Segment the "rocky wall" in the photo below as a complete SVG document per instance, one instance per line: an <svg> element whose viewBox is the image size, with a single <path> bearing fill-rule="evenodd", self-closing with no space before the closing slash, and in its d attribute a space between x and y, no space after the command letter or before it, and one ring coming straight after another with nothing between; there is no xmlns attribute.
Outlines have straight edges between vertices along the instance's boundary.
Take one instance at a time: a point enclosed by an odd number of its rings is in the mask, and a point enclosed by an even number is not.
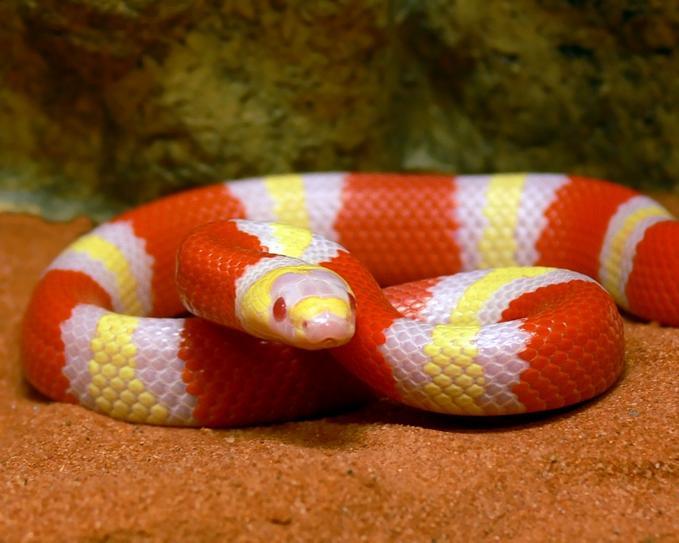
<svg viewBox="0 0 679 543"><path fill-rule="evenodd" d="M567 171L610 178L642 188L672 188L679 178L679 56L679 3L659 0L317 0L0 0L0 200L43 210L48 216L63 217L84 211L100 218L118 209L184 187L224 179L280 172L342 169L471 172L519 170Z"/></svg>

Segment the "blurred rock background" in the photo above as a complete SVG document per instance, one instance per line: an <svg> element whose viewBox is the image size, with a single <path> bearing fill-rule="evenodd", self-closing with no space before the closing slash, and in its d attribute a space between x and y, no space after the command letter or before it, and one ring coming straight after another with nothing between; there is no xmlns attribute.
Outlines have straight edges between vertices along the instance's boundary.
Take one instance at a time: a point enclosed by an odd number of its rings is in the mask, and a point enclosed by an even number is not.
<svg viewBox="0 0 679 543"><path fill-rule="evenodd" d="M223 179L293 171L332 170L407 170L469 173L524 170L563 171L608 178L644 189L671 189L679 187L679 1L655 0L0 0L0 202L2 207L39 210L56 219L83 212L101 218L124 207L182 188Z"/></svg>

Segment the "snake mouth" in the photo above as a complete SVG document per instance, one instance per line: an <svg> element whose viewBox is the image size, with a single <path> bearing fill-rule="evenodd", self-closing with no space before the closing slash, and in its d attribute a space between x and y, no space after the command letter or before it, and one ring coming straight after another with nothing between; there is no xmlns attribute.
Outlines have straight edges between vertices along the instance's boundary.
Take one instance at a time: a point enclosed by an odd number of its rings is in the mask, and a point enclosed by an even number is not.
<svg viewBox="0 0 679 543"><path fill-rule="evenodd" d="M336 347L346 344L353 336L355 331L355 323L353 318L349 318L329 312L323 312L314 316L313 319L303 320L300 332L303 338L304 348L311 349L324 349Z"/></svg>
<svg viewBox="0 0 679 543"><path fill-rule="evenodd" d="M291 307L289 313L289 321L294 332L294 344L302 348L314 350L331 348L346 344L353 337L355 330L355 309L351 302L349 293L342 292L328 296L313 295L304 297Z"/></svg>

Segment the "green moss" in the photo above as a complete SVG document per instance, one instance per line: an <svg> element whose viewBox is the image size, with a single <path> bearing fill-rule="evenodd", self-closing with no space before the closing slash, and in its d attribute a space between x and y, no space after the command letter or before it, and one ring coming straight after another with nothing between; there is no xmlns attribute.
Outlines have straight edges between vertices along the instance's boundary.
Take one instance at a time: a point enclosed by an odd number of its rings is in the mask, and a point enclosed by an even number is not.
<svg viewBox="0 0 679 543"><path fill-rule="evenodd" d="M522 0L511 2L493 0L481 3L470 0L453 3L437 0L412 4L401 33L417 82L418 100L411 100L406 87L403 103L409 107L405 124L415 136L402 144L403 166L427 169L431 166L458 171L546 170L565 171L610 178L639 187L673 187L677 177L679 111L675 97L679 96L678 59L674 53L679 35L679 13L665 2L613 1L590 2Z"/></svg>
<svg viewBox="0 0 679 543"><path fill-rule="evenodd" d="M0 4L0 149L0 189L39 194L42 208L48 194L77 204L68 208L100 214L182 188L222 179L289 171L354 169L371 170L401 169L470 172L521 170L567 171L610 178L639 187L673 187L679 170L678 44L679 12L660 0L602 0L595 2L567 0L472 0L415 2L410 0L258 0L247 3L233 0L17 0Z"/></svg>

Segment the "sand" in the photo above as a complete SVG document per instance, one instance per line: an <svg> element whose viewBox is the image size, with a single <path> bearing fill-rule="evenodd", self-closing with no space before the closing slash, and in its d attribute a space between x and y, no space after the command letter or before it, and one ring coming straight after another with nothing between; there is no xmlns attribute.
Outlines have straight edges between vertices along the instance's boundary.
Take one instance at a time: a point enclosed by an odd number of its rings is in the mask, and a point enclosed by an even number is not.
<svg viewBox="0 0 679 543"><path fill-rule="evenodd" d="M176 429L134 425L116 421L77 406L54 403L39 396L22 380L18 342L20 320L30 292L41 270L67 242L90 227L85 219L66 224L48 224L34 217L6 214L0 217L0 542L31 541L436 541L679 541L678 398L679 331L626 320L627 357L624 377L608 394L582 405L548 414L495 419L454 418L427 414L386 402L375 402L360 409L326 418L236 430ZM664 200L676 213L679 201Z"/></svg>

